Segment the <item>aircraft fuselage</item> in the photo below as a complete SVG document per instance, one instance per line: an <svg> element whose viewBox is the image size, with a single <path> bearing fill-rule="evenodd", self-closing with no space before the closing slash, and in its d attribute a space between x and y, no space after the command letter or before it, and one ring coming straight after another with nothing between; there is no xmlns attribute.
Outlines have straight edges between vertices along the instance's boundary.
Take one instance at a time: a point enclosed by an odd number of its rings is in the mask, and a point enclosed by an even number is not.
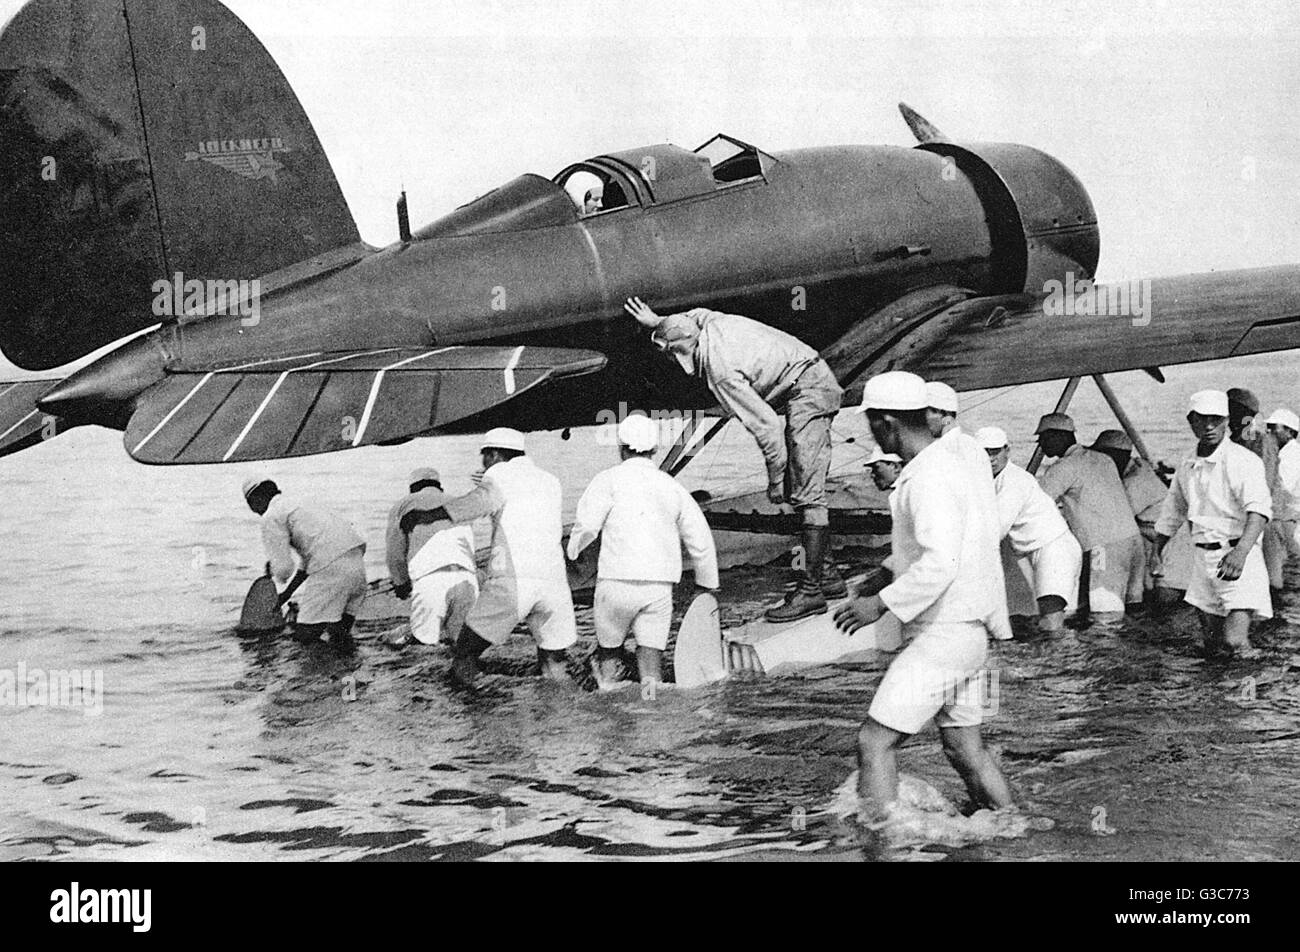
<svg viewBox="0 0 1300 952"><path fill-rule="evenodd" d="M1082 188L1068 171L1043 153L1020 146L940 147L845 146L756 155L753 175L736 183L715 181L706 160L676 147L654 146L593 159L573 167L612 176L630 201L584 218L559 183L525 175L400 241L334 273L273 292L261 302L259 319L221 315L164 327L76 373L41 402L46 411L120 426L135 398L158 382L168 368L225 367L288 355L391 346L427 347L488 342L597 349L610 357L604 372L560 383L524 407L499 407L456 428L475 429L504 419L529 428L590 424L614 400L644 407L703 407L712 402L705 390L655 353L641 328L621 311L626 297L639 295L662 313L702 306L744 314L793 333L819 350L837 341L850 327L913 289L941 285L987 294L1022 292L1068 268L1090 276L1098 253L1095 215Z"/></svg>

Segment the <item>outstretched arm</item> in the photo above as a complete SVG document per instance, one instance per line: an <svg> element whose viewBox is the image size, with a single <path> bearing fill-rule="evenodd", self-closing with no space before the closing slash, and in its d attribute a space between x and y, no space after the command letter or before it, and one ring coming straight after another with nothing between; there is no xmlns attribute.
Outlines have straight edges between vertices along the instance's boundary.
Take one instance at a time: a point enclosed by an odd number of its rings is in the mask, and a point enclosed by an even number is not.
<svg viewBox="0 0 1300 952"><path fill-rule="evenodd" d="M504 497L500 490L490 478L484 478L479 486L464 496L445 500L443 506L430 512L440 518L446 518L455 523L460 524L471 522L477 518L498 512L504 506Z"/></svg>

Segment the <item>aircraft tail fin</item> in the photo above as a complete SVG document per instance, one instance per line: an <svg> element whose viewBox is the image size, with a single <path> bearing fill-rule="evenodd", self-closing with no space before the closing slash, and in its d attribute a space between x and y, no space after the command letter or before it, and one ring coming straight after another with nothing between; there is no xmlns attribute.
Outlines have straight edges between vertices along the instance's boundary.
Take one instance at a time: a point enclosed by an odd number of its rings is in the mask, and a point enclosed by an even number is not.
<svg viewBox="0 0 1300 952"><path fill-rule="evenodd" d="M0 254L7 275L0 298L0 350L19 367L38 371L58 366L139 330L175 318L155 302L166 299L154 285L161 280L240 282L358 241L357 229L318 138L275 61L242 22L216 0L31 0L0 32Z"/></svg>

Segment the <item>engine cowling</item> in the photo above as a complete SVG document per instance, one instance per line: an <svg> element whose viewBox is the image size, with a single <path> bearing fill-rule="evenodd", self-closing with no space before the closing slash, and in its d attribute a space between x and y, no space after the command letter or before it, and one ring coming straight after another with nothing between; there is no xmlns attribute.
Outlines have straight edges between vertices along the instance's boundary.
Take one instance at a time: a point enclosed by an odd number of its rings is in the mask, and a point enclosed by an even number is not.
<svg viewBox="0 0 1300 952"><path fill-rule="evenodd" d="M1031 147L1010 143L957 143L933 141L918 145L919 149L950 158L974 184L987 214L992 246L992 269L997 282L996 293L1042 293L1047 280L1064 281L1068 271L1077 281L1094 278L1099 255L1099 234L1096 212L1083 184L1069 169L1052 156Z"/></svg>

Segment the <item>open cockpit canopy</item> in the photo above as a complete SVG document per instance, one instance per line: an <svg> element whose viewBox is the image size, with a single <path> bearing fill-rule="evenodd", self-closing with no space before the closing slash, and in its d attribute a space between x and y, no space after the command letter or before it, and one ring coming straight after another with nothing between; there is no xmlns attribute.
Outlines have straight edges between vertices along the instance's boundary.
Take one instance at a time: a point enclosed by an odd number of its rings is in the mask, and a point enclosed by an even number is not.
<svg viewBox="0 0 1300 952"><path fill-rule="evenodd" d="M562 186L583 217L629 207L662 204L682 199L713 194L720 189L747 182L763 182L776 161L773 157L742 141L719 134L692 152L666 142L604 155L567 167L552 180Z"/></svg>
<svg viewBox="0 0 1300 952"><path fill-rule="evenodd" d="M719 188L758 179L765 179L768 172L777 160L766 153L749 144L722 134L718 134L694 150L696 154L702 155L710 161L713 176Z"/></svg>
<svg viewBox="0 0 1300 952"><path fill-rule="evenodd" d="M719 134L692 152L666 143L599 156L568 166L550 180L534 174L525 174L461 207L415 233L416 240L524 230L572 224L579 220L614 212L714 194L720 190L747 183L763 183L777 160L745 142Z"/></svg>

